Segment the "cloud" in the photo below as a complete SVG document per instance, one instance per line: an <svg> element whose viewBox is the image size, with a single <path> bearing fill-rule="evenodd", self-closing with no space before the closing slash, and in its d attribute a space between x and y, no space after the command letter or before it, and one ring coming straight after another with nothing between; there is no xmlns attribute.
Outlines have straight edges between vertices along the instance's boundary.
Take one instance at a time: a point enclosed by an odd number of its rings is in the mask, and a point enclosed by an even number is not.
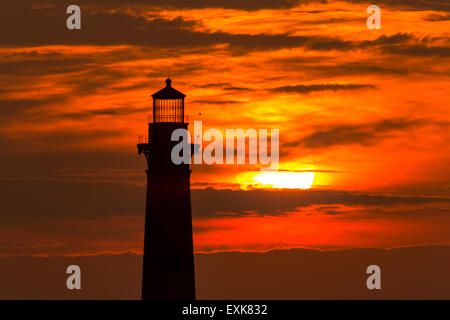
<svg viewBox="0 0 450 320"><path fill-rule="evenodd" d="M132 114L148 112L150 108L146 107L139 108L125 107L118 107L114 108L96 109L85 110L78 112L64 113L60 113L47 116L50 118L61 119L86 120L87 119L98 116L120 116Z"/></svg>
<svg viewBox="0 0 450 320"><path fill-rule="evenodd" d="M247 91L252 90L252 89L244 87L228 86L227 86L222 89L222 90L229 91Z"/></svg>
<svg viewBox="0 0 450 320"><path fill-rule="evenodd" d="M0 272L8 272L0 276L0 280L3 284L0 293L1 299L111 299L140 299L140 290L142 270L142 256L129 253L120 255L116 254L112 255L106 254L98 256L68 257L63 256L46 258L26 257L0 258ZM65 282L67 278L66 272L67 266L72 264L80 265L82 272L82 289L75 293L67 289Z"/></svg>
<svg viewBox="0 0 450 320"><path fill-rule="evenodd" d="M380 0L376 3L381 7L393 8L410 9L425 10L446 11L450 11L450 3L446 0L431 0L433 1L427 0ZM367 1L363 0L344 0L349 3L360 4L367 4Z"/></svg>
<svg viewBox="0 0 450 320"><path fill-rule="evenodd" d="M237 54L243 54L249 51L260 51L284 48L304 47L311 50L348 50L355 47L355 43L332 37L320 36L292 36L288 34L273 35L265 34L232 34L221 32L206 33L194 31L193 27L198 23L194 21L187 21L180 17L170 20L156 18L149 20L141 16L135 16L119 12L100 12L87 8L83 12L83 25L81 30L73 31L67 29L64 24L60 12L65 12L65 7L58 5L51 7L32 8L23 3L19 4L8 2L10 6L2 11L3 15L0 20L0 28L3 32L0 38L0 44L7 46L39 46L56 44L63 45L125 45L123 44L161 48L182 48L205 47L220 44L228 44L230 50ZM14 26L13 32L4 32L4 30L11 30L10 26Z"/></svg>
<svg viewBox="0 0 450 320"><path fill-rule="evenodd" d="M227 87L231 86L231 83L223 82L219 82L221 83L209 83L201 85L196 85L196 87L201 88L214 88L219 87L219 88L223 87Z"/></svg>
<svg viewBox="0 0 450 320"><path fill-rule="evenodd" d="M36 78L40 76L61 74L68 73L78 73L82 71L90 70L116 63L117 61L124 62L135 60L157 58L161 58L161 53L145 48L136 47L134 48L122 48L118 49L102 50L101 56L94 50L86 48L81 52L56 51L58 49L48 49L42 48L36 49L32 48L24 49L19 48L16 52L0 52L0 74L20 76L27 76L31 74ZM20 50L28 50L26 51L18 51Z"/></svg>
<svg viewBox="0 0 450 320"><path fill-rule="evenodd" d="M39 53L36 51L16 53L13 55L2 55L0 65L0 74L28 75L32 74L36 77L42 75L76 72L93 62L87 56L85 57L77 56L79 57L62 56L62 54L57 52L51 53Z"/></svg>
<svg viewBox="0 0 450 320"><path fill-rule="evenodd" d="M1 9L0 29L3 33L0 38L0 45L9 46L79 45L132 45L163 49L192 50L192 48L212 47L219 44L227 44L230 51L235 55L242 55L252 51L265 51L301 47L307 50L327 51L334 50L348 51L357 49L382 48L411 41L415 38L411 34L400 33L388 36L383 35L374 40L358 41L350 41L335 37L314 35L302 36L295 36L287 33L283 34L232 34L218 31L209 33L196 31L194 27L202 22L182 18L166 19L156 16L147 17L121 10L109 11L98 10L95 6L87 6L83 11L83 26L81 30L67 30L61 18L61 12L65 12L65 7L59 3L52 6L33 7L25 2L13 2L7 1L9 7ZM447 49L438 47L425 52L441 55L447 54ZM56 72L57 66L49 68L49 72ZM85 60L73 61L79 64L87 63ZM404 54L408 54L408 50L399 50ZM2 66L7 70L12 66Z"/></svg>
<svg viewBox="0 0 450 320"><path fill-rule="evenodd" d="M253 89L245 87L237 86L227 82L221 82L217 83L209 83L201 85L196 85L196 87L201 88L216 88L220 89L224 91L252 91Z"/></svg>
<svg viewBox="0 0 450 320"><path fill-rule="evenodd" d="M449 283L450 247L446 246L410 247L390 249L365 248L334 251L322 251L307 249L274 250L266 252L223 252L195 255L197 299L221 300L322 299L450 299ZM126 253L71 257L64 256L42 257L14 257L0 258L0 299L140 299L142 275L142 255ZM65 270L71 264L79 265L82 270L84 288L74 294L64 286L67 277ZM368 276L365 271L372 264L380 265L382 272L382 289L375 294L364 286Z"/></svg>
<svg viewBox="0 0 450 320"><path fill-rule="evenodd" d="M292 8L304 5L333 3L329 0L251 0L244 1L234 0L216 0L212 1L206 0L171 0L170 2L163 0L152 0L151 2L143 0L138 0L133 3L146 6L170 9L192 9L215 8L233 9L251 11L263 9L279 9ZM422 10L450 11L450 6L446 0L379 0L378 5L382 7L391 8L411 9ZM107 2L108 6L128 5L128 2L124 0L113 0ZM90 4L94 3L98 5L106 5L106 1L98 0L94 1L88 0L80 0L79 4ZM355 4L368 4L363 0L344 0L345 2ZM308 11L313 13L318 11Z"/></svg>
<svg viewBox="0 0 450 320"><path fill-rule="evenodd" d="M112 71L105 68L99 68L95 70L91 70L75 76L71 76L61 81L60 85L65 88L71 88L71 90L65 94L41 95L34 95L35 98L0 98L0 118L4 125L9 124L21 123L35 121L39 123L50 122L63 119L84 120L97 116L120 116L137 113L148 112L149 107L126 107L102 108L78 111L78 107L69 113L60 106L71 102L72 97L77 97L95 94L99 91L106 92L113 92L130 91L148 87L148 82L144 81L124 86L120 85L120 80L125 79L128 75L119 71ZM42 133L37 133L31 138L27 137L28 141L43 137ZM55 111L55 106L61 107L58 111ZM9 88L10 92L15 92L14 88ZM64 132L58 132L58 135L64 134Z"/></svg>
<svg viewBox="0 0 450 320"><path fill-rule="evenodd" d="M304 208L315 205L335 205L360 206L370 206L387 207L395 205L423 205L442 202L450 203L450 199L446 198L413 196L411 197L380 195L375 195L348 191L330 190L218 190L210 188L199 190L192 190L192 205L194 218L208 218L216 216L230 216L230 212L238 216L245 215L251 212L261 215L282 215L288 212L294 211L298 208Z"/></svg>
<svg viewBox="0 0 450 320"><path fill-rule="evenodd" d="M248 0L244 1L236 0L216 0L212 1L206 0L173 0L169 1L163 0L137 0L133 2L133 4L145 7L152 8L177 9L194 9L215 8L232 9L250 11L265 9L279 9L292 8L298 6L300 0ZM129 2L125 0L114 0L110 1L94 0L95 1L87 0L79 0L78 4L83 4L90 5L94 4L97 6L114 7L126 5L129 5Z"/></svg>
<svg viewBox="0 0 450 320"><path fill-rule="evenodd" d="M450 264L450 246L425 246L392 249L388 250L369 248L335 251L321 251L304 249L276 250L265 252L221 252L213 254L197 254L195 258L198 294L199 299L324 299L428 299L450 297L447 285L450 277L446 271ZM365 285L368 276L365 271L372 264L380 265L382 272L382 288L375 296ZM442 277L446 277L447 281L442 281Z"/></svg>
<svg viewBox="0 0 450 320"><path fill-rule="evenodd" d="M35 130L33 129L10 133L0 133L0 145L1 147L0 154L9 154L14 153L18 154L29 153L38 153L54 151L66 151L81 150L91 143L107 138L116 138L124 134L123 130L119 129L99 129L85 128L82 124L78 127L73 127L66 129ZM38 121L40 117L28 118L27 117L28 125L34 121ZM19 116L16 120L17 122L21 121ZM47 114L41 117L47 119Z"/></svg>
<svg viewBox="0 0 450 320"><path fill-rule="evenodd" d="M146 180L145 175L146 160L138 156L137 152L121 150L117 152L84 151L80 152L69 149L63 152L40 150L34 153L28 153L24 156L22 147L27 142L25 137L22 141L11 140L10 144L15 146L17 150L13 153L3 152L0 158L0 179L14 179L22 181L25 185L28 180L81 181L94 183L99 180L106 182L111 181L126 183L132 183L145 185ZM0 150L4 150L6 145L0 144ZM25 136L29 139L30 135ZM25 146L29 149L28 145Z"/></svg>
<svg viewBox="0 0 450 320"><path fill-rule="evenodd" d="M381 45L392 45L396 44L403 43L416 39L413 35L406 33L395 33L397 34L389 35L382 35L377 38L374 40L367 40L363 41L360 43L360 47L376 46Z"/></svg>
<svg viewBox="0 0 450 320"><path fill-rule="evenodd" d="M285 147L292 147L303 146L309 148L324 148L337 145L359 144L364 146L371 145L386 137L386 134L396 131L403 130L420 126L427 124L429 121L422 119L397 118L399 119L387 119L372 123L349 125L346 124L334 126L322 127L310 134L297 141L284 144Z"/></svg>
<svg viewBox="0 0 450 320"><path fill-rule="evenodd" d="M382 54L398 54L412 56L421 56L425 57L432 56L448 57L450 54L450 47L442 45L431 45L440 40L447 45L449 40L445 38L435 38L429 37L419 38L411 34L403 33L399 33L389 36L382 35L375 40L365 41L361 42L360 47L369 47L378 48Z"/></svg>
<svg viewBox="0 0 450 320"><path fill-rule="evenodd" d="M103 217L117 215L143 215L145 211L145 187L114 182L90 182L26 180L22 181L7 180L0 182L0 188L5 199L2 205L2 221L23 221L27 219L35 219L81 217Z"/></svg>
<svg viewBox="0 0 450 320"><path fill-rule="evenodd" d="M336 77L366 74L395 75L404 75L408 74L412 71L405 67L401 68L397 66L391 66L387 65L386 61L380 62L375 62L372 60L365 60L349 62L335 62L330 59L318 56L316 57L306 59L303 57L293 56L295 57L273 59L268 61L271 65L275 64L284 70L287 69L295 69L308 75L308 78L319 77L319 78L326 77Z"/></svg>
<svg viewBox="0 0 450 320"><path fill-rule="evenodd" d="M411 70L393 67L386 67L385 63L382 65L378 65L371 62L349 62L335 65L321 66L320 65L311 67L312 72L318 73L324 76L345 76L363 74L382 74L404 75L408 74Z"/></svg>
<svg viewBox="0 0 450 320"><path fill-rule="evenodd" d="M428 15L423 19L426 21L446 21L450 20L450 14L443 14L433 13Z"/></svg>
<svg viewBox="0 0 450 320"><path fill-rule="evenodd" d="M273 92L286 93L292 93L307 94L312 92L325 91L351 91L365 89L372 89L376 87L374 85L366 84L314 84L310 85L297 85L277 87L269 90Z"/></svg>
<svg viewBox="0 0 450 320"><path fill-rule="evenodd" d="M230 104L235 104L242 103L242 101L234 100L196 100L191 102L194 102L192 103L205 104L217 105Z"/></svg>
<svg viewBox="0 0 450 320"><path fill-rule="evenodd" d="M237 0L173 0L169 1L163 0L135 0L132 4L141 8L152 9L159 9L159 8L171 10L219 8L252 11L264 9L288 9L308 5L333 3L328 0L250 0L243 1ZM450 11L450 6L446 0L378 0L378 6L386 8L393 8L423 10ZM108 9L129 6L129 1L123 0L78 0L77 4L83 7L92 6L99 8ZM345 0L347 3L367 5L367 2L363 0ZM41 2L55 6L59 3L54 0L50 0ZM29 0L21 0L24 6L28 5L33 2ZM312 10L302 12L316 13L322 11Z"/></svg>
<svg viewBox="0 0 450 320"><path fill-rule="evenodd" d="M72 92L78 96L84 96L93 94L101 90L108 90L115 87L121 89L115 85L122 83L126 79L132 77L132 74L128 71L121 69L103 67L93 68L83 70L78 74L67 77L62 84L63 86L72 88ZM136 88L145 87L144 82L142 82ZM135 85L130 88L125 87L124 89L127 90L135 89Z"/></svg>
<svg viewBox="0 0 450 320"><path fill-rule="evenodd" d="M11 168L17 175L22 174L23 179L15 179L9 173L11 178L0 180L0 190L2 190L2 221L22 221L23 219L40 218L97 217L143 215L145 211L145 176L144 172L145 162L136 155L134 159L135 165L142 169L142 175L128 180L123 178L116 180L109 178L101 179L102 168L98 170L98 175L90 179L84 176L86 169L82 171L80 178L76 175L67 177L56 174L51 161L47 168L39 169L44 179L33 179L33 170L21 172L20 165L16 165L16 169ZM298 208L304 208L316 205L377 206L384 207L399 205L426 205L436 203L450 203L448 198L413 196L409 197L382 195L376 195L348 191L330 190L234 190L228 189L220 190L207 188L191 190L193 217L199 219L231 215L244 216L251 212L261 215L280 215L294 211ZM90 156L86 153L81 163L89 163ZM55 168L70 168L67 163ZM99 168L105 164L97 160ZM106 163L111 160L105 156ZM60 141L65 141L65 137L61 137ZM61 158L55 157L54 162ZM2 177L8 176L2 173Z"/></svg>
<svg viewBox="0 0 450 320"><path fill-rule="evenodd" d="M206 0L199 0L201 1L194 0L186 1L180 0L176 0L171 3L172 7L179 8L193 9L196 8L217 8L234 9L251 11L263 9L283 9L296 7L300 2L299 0L249 0L245 1L235 0L216 0L212 1ZM167 4L167 1L160 0L161 4Z"/></svg>
<svg viewBox="0 0 450 320"><path fill-rule="evenodd" d="M436 46L414 45L407 45L403 46L386 46L382 48L383 53L394 54L423 57L430 57L435 56L445 58L450 57L450 47L446 46Z"/></svg>
<svg viewBox="0 0 450 320"><path fill-rule="evenodd" d="M65 95L51 95L49 96L40 98L18 99L0 99L0 119L2 120L3 124L22 121L26 118L29 118L38 115L38 111L43 107L62 102L67 101L68 97Z"/></svg>
<svg viewBox="0 0 450 320"><path fill-rule="evenodd" d="M362 41L359 45L360 48L368 48L377 49L384 54L398 54L412 56L422 56L426 57L431 56L435 56L448 57L450 53L450 47L442 44L448 44L448 39L444 38L438 38L426 37L420 38L412 34L404 33L399 33L389 36L383 35L374 40L368 40ZM442 45L431 45L440 40Z"/></svg>

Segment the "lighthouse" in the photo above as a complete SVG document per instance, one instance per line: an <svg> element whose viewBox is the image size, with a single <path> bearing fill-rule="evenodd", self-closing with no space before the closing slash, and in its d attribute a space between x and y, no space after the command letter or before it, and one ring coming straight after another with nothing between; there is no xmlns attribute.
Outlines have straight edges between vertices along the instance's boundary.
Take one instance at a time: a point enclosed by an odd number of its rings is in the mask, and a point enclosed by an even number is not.
<svg viewBox="0 0 450 320"><path fill-rule="evenodd" d="M190 175L191 171L188 163L174 164L171 159L171 150L179 141L171 141L172 132L177 129L187 129L188 125L185 121L184 106L185 95L171 86L171 81L168 77L165 87L152 95L153 103L153 118L148 124L148 139L143 139L137 143L138 153L145 155L148 166L146 171L147 181L145 226L142 289L142 300L195 300L195 288L192 225L190 189Z"/></svg>

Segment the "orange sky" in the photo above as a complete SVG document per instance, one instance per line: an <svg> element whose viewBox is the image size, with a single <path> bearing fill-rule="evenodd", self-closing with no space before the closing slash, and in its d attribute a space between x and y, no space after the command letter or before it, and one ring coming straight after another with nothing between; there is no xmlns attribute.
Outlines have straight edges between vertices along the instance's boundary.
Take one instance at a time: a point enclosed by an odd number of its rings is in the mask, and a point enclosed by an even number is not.
<svg viewBox="0 0 450 320"><path fill-rule="evenodd" d="M41 1L33 6L28 0L18 4L8 0L0 5L0 80L0 132L1 156L0 187L5 198L0 227L0 255L25 254L65 254L128 251L141 251L143 235L145 160L136 155L137 136L146 130L151 104L150 95L162 87L169 68L174 87L186 94L186 111L191 120L202 120L204 131L209 128L274 128L280 130L280 168L286 172L314 172L314 183L304 198L282 189L273 190L273 206L263 207L259 204L265 193L253 193L259 168L242 165L192 166L194 239L197 251L224 250L265 250L276 247L299 247L330 248L371 246L388 247L424 244L448 244L450 240L449 199L450 164L449 131L449 5L437 0L431 9L415 1L398 1L396 6L380 1L382 30L367 30L366 2L358 1L324 3L313 0L304 5L292 5L290 1L230 2L225 5L199 5L174 1L170 7L158 0L151 6L139 1L131 6L120 0L104 5L102 1L78 1L83 13L81 31L68 31L64 26L65 8L55 1ZM214 188L217 202L211 202L208 188ZM110 204L111 194L118 198Z"/></svg>

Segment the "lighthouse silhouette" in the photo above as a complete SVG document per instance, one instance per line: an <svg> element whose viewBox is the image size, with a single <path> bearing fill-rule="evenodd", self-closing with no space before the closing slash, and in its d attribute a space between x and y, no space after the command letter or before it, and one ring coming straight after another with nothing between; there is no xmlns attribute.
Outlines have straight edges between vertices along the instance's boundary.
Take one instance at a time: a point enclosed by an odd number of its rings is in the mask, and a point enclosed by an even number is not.
<svg viewBox="0 0 450 320"><path fill-rule="evenodd" d="M192 228L190 188L190 171L189 164L174 164L171 159L171 150L179 141L171 141L172 132L177 129L187 129L188 125L185 121L184 106L185 95L172 87L170 78L167 78L165 87L152 95L153 101L153 121L148 123L148 139L144 138L138 141L138 153L145 155L148 162L146 206L142 287L142 300L195 300L195 285ZM191 144L191 155L193 149Z"/></svg>

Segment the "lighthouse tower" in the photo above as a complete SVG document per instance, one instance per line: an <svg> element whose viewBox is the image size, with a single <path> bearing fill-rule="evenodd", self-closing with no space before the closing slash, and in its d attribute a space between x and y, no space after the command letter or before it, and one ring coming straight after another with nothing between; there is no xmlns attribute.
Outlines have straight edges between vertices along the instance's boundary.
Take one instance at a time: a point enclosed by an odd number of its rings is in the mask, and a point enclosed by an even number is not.
<svg viewBox="0 0 450 320"><path fill-rule="evenodd" d="M187 129L188 125L185 121L184 108L184 101L185 95L172 87L169 77L164 88L152 95L153 101L153 122L149 122L148 138L138 143L138 153L145 155L148 164L147 175L147 185L144 248L142 288L142 300L195 300L195 286L190 192L190 173L189 164L174 164L171 159L172 148L179 142L170 140L173 131L180 128Z"/></svg>

